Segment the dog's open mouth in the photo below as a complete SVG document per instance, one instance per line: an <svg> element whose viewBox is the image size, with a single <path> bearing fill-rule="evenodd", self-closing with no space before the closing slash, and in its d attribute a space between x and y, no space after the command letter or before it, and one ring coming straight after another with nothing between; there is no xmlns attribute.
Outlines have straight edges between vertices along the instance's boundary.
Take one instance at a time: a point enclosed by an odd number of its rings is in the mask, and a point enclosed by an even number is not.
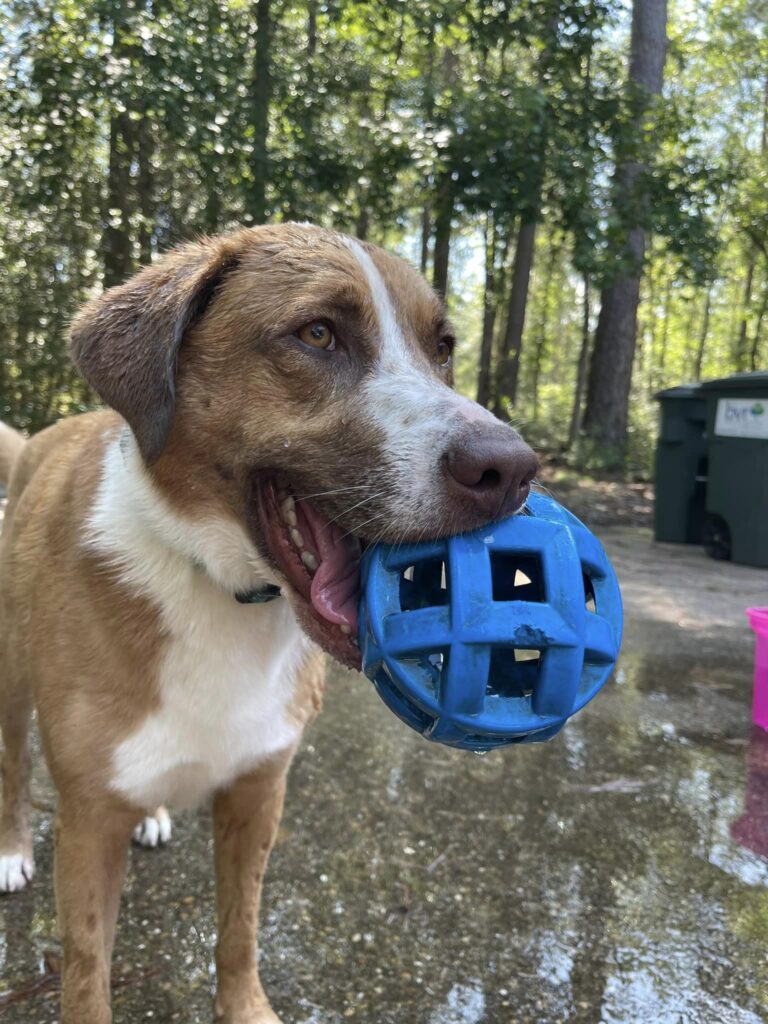
<svg viewBox="0 0 768 1024"><path fill-rule="evenodd" d="M292 590L293 606L301 625L310 637L334 657L349 667L360 668L360 653L357 643L361 545L358 539L330 520L309 499L295 496L286 477L277 474L259 476L256 485L256 502L261 536L269 556Z"/></svg>

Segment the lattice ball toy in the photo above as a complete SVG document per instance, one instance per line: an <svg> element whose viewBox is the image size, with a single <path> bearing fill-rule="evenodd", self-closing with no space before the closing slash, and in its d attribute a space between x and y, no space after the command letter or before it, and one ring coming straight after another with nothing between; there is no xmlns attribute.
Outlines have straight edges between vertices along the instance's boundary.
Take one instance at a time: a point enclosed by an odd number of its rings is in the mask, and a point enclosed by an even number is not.
<svg viewBox="0 0 768 1024"><path fill-rule="evenodd" d="M375 545L363 556L360 640L364 670L389 708L404 722L428 738L448 745L480 751L515 743L549 740L601 689L609 677L618 655L622 628L622 605L617 579L598 539L574 516L548 496L532 494L523 513L463 535L432 542L398 545Z"/></svg>

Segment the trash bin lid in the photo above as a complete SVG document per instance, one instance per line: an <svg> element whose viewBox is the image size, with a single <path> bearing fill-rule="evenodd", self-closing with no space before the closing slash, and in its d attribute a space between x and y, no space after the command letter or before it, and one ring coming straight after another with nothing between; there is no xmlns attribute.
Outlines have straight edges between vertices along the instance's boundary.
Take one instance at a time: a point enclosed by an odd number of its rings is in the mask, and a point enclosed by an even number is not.
<svg viewBox="0 0 768 1024"><path fill-rule="evenodd" d="M696 384L690 384L686 385L680 385L660 391L654 395L655 400L680 399L700 397L699 393L700 385ZM768 378L768 374L764 375Z"/></svg>
<svg viewBox="0 0 768 1024"><path fill-rule="evenodd" d="M705 391L740 392L738 391L750 392L754 395L763 392L768 395L768 372L764 371L738 373L724 378L707 381L699 386Z"/></svg>

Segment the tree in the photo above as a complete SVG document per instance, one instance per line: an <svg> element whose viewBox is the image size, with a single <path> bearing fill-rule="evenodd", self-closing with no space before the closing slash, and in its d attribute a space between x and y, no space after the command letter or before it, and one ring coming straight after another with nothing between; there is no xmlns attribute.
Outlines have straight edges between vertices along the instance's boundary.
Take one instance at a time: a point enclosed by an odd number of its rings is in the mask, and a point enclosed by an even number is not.
<svg viewBox="0 0 768 1024"><path fill-rule="evenodd" d="M267 215L267 185L269 177L269 159L268 148L269 116L272 86L272 42L273 32L271 0L255 0L255 40L253 64L251 122L252 133L250 167L251 177L246 202L246 215L250 221L257 224L265 222Z"/></svg>
<svg viewBox="0 0 768 1024"><path fill-rule="evenodd" d="M661 91L666 53L667 0L634 0L633 8L628 85L628 100L631 114L617 146L617 169L615 183L615 207L619 225L617 241L623 251L625 266L613 275L601 292L601 303L590 370L584 426L589 439L603 449L608 462L621 464L624 458L628 426L629 402L636 337L640 284L645 251L646 198L644 180L651 148L648 118Z"/></svg>
<svg viewBox="0 0 768 1024"><path fill-rule="evenodd" d="M507 405L514 405L516 400L522 342L527 305L529 281L534 259L534 246L537 226L536 211L530 211L527 216L521 218L518 230L505 331L501 347L496 377L496 393L494 410L498 416L506 416Z"/></svg>
<svg viewBox="0 0 768 1024"><path fill-rule="evenodd" d="M482 406L489 407L492 396L492 378L493 346L497 307L496 306L497 253L499 241L496 219L492 211L486 215L484 235L484 249L485 255L482 329L476 399Z"/></svg>
<svg viewBox="0 0 768 1024"><path fill-rule="evenodd" d="M462 342L456 353L456 382L507 417L510 413L540 443L560 448L579 432L586 378L615 359L614 339L592 360L590 299L618 290L646 264L656 288L640 288L628 455L632 469L647 467L657 416L652 391L689 377L720 375L765 361L768 288L768 179L763 143L768 35L760 0L708 0L706 7L677 6L668 28L674 60L669 62L662 103L624 77L617 39L629 28L624 0L333 0L241 0L225 5L206 0L0 1L8 26L0 52L0 191L0 416L34 430L92 401L66 356L66 326L81 301L182 239L266 218L313 220L399 249L427 272L445 296ZM630 243L637 227L653 239L637 260ZM592 388L589 413L594 427L603 390Z"/></svg>

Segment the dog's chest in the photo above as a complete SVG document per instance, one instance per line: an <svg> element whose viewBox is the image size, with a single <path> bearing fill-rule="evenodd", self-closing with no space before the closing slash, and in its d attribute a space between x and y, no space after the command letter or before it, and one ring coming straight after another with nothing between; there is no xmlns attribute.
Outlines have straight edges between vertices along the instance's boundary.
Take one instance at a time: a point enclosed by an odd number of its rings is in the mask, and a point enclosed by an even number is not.
<svg viewBox="0 0 768 1024"><path fill-rule="evenodd" d="M175 806L191 806L271 755L294 744L301 730L288 711L295 692L296 677L307 646L284 599L265 605L239 605L230 597L203 587L188 594L181 607L166 610L168 637L158 676L159 704L135 732L122 741L115 751L113 786L130 800L148 809L165 802Z"/></svg>

